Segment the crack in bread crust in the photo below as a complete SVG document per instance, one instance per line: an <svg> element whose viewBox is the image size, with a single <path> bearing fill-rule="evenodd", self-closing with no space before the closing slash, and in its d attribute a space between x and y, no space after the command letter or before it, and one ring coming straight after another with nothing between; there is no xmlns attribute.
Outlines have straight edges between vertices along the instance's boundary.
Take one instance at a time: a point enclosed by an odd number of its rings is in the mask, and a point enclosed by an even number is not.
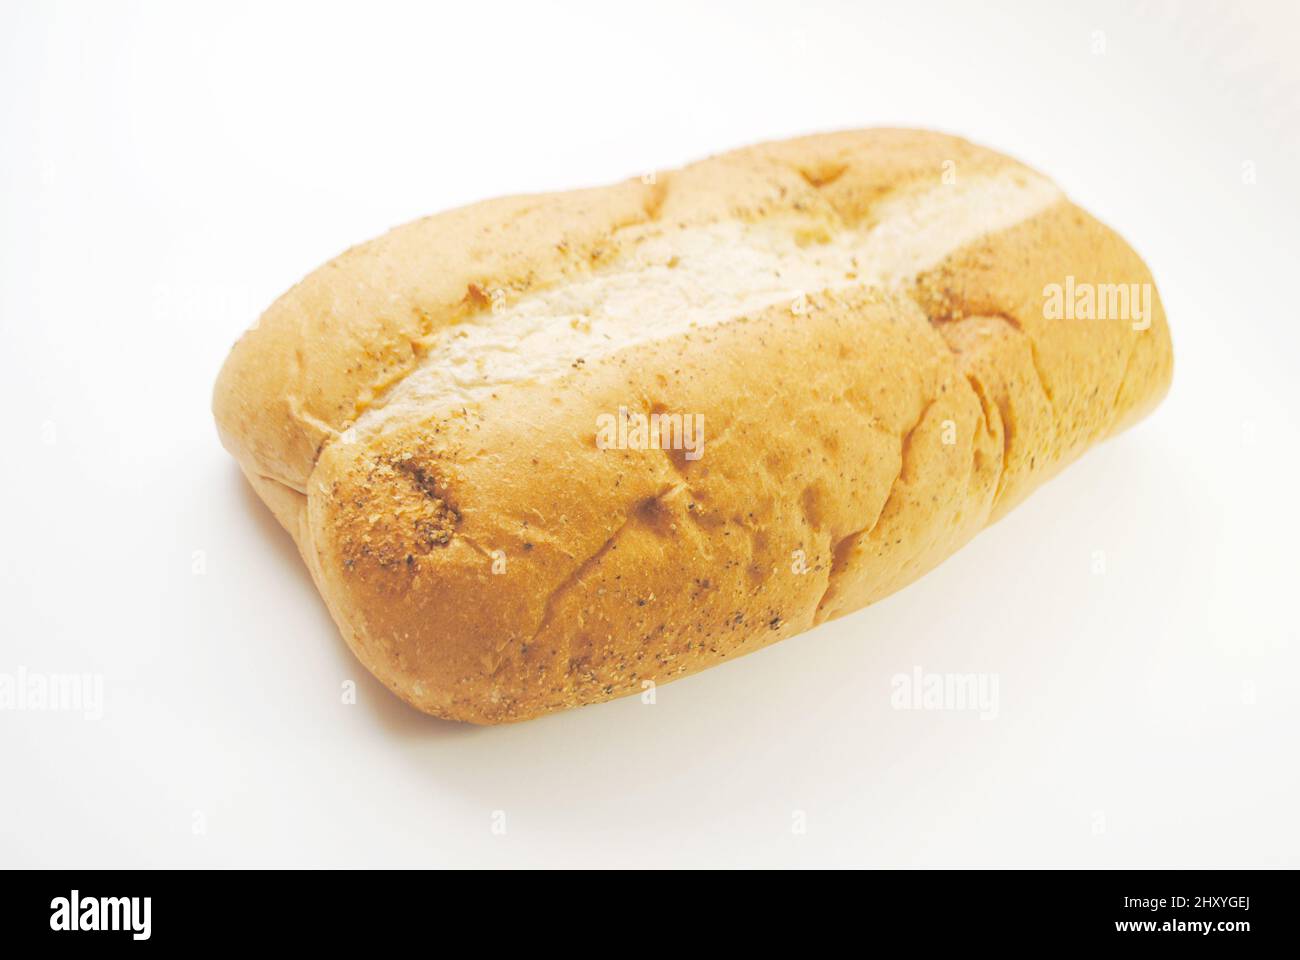
<svg viewBox="0 0 1300 960"><path fill-rule="evenodd" d="M829 601L833 599L836 587L847 573L853 549L863 540L868 540L886 514L894 500L899 484L907 473L909 455L914 434L934 407L935 400L928 400L916 420L899 439L899 467L879 511L869 524L834 541L831 551L833 557L826 586L813 611L812 619L814 624L823 623L827 618L826 608Z"/></svg>

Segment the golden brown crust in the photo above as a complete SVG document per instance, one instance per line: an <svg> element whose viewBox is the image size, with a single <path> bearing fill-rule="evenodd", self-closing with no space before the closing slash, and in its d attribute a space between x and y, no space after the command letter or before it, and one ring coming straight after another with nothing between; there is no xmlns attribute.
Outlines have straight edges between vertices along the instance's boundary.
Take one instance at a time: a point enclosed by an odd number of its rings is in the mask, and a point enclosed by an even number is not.
<svg viewBox="0 0 1300 960"><path fill-rule="evenodd" d="M672 225L788 216L835 226L868 224L882 199L944 176L1023 168L955 138L915 131L860 131L812 137L733 152L654 179L580 193L496 201L420 221L347 253L286 294L236 347L218 383L215 407L223 439L297 541L344 636L366 666L408 701L433 714L476 722L505 722L632 693L764 646L885 596L933 567L1080 452L1150 410L1167 388L1173 359L1158 296L1146 330L1123 320L1066 321L1044 317L1044 287L1070 276L1080 283L1150 283L1149 272L1122 239L1066 201L960 248L901 290L861 288L814 293L795 324L786 304L618 351L552 380L511 382L480 403L437 410L356 439L343 432L383 389L415 368L438 329L508 298L586 275L619 250L623 227L656 220ZM620 407L700 412L709 426L706 455L691 461L678 451L597 449L592 418Z"/></svg>

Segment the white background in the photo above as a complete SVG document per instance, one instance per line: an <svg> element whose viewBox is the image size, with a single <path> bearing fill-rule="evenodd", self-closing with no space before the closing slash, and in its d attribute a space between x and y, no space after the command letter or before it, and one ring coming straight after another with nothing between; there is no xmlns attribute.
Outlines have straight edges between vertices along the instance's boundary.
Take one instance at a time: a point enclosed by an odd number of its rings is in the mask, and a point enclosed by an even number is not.
<svg viewBox="0 0 1300 960"><path fill-rule="evenodd" d="M1300 642L1296 628L1296 385L1300 92L1295 4L853 4L690 2L659 4L237 5L4 3L0 18L0 295L3 429L0 671L102 674L105 716L0 710L0 864L55 866L286 865L1300 865ZM246 487L214 435L209 390L231 342L278 293L343 248L413 217L491 196L605 183L767 138L880 124L942 128L1009 152L1043 171L1133 243L1154 270L1173 328L1177 366L1172 394L1149 421L1096 450L924 580L864 612L661 690L653 707L634 698L512 727L479 729L433 720L408 709L362 671L340 640L289 541ZM998 716L892 709L891 677L917 669L996 676ZM356 680L358 703L341 703L344 681Z"/></svg>

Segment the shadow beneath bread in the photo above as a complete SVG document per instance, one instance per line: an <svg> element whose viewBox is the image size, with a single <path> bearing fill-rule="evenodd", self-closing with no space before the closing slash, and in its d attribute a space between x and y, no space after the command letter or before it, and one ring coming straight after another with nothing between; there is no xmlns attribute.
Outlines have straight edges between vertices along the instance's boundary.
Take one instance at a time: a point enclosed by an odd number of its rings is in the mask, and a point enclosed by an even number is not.
<svg viewBox="0 0 1300 960"><path fill-rule="evenodd" d="M321 636L305 638L305 643L314 644L312 651L327 648L335 658L340 676L355 681L358 706L370 711L386 730L404 737L428 739L432 737L466 735L483 729L469 725L432 717L407 704L362 666L343 639L315 585L291 535L285 530L247 481L237 466L231 470L232 480L239 486L241 497L261 536L279 555L279 562L287 569L291 569L304 594L311 594L320 614ZM328 634L329 644L323 642Z"/></svg>

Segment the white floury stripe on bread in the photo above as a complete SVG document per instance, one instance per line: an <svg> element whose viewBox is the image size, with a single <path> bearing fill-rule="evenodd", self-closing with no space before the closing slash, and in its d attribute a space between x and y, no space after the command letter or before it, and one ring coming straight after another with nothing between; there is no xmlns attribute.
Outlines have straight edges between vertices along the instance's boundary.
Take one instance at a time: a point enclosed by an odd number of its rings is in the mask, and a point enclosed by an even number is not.
<svg viewBox="0 0 1300 960"><path fill-rule="evenodd" d="M1049 180L1019 168L902 193L881 202L869 227L825 234L809 240L807 223L785 219L751 223L732 221L668 231L658 224L630 229L628 250L591 277L528 296L444 330L430 347L423 362L361 416L356 428L367 433L395 417L479 401L511 382L552 379L570 369L576 361L589 362L620 350L753 313L783 302L796 304L801 294L866 286L897 286L907 282L971 242L1029 219L1063 198Z"/></svg>

